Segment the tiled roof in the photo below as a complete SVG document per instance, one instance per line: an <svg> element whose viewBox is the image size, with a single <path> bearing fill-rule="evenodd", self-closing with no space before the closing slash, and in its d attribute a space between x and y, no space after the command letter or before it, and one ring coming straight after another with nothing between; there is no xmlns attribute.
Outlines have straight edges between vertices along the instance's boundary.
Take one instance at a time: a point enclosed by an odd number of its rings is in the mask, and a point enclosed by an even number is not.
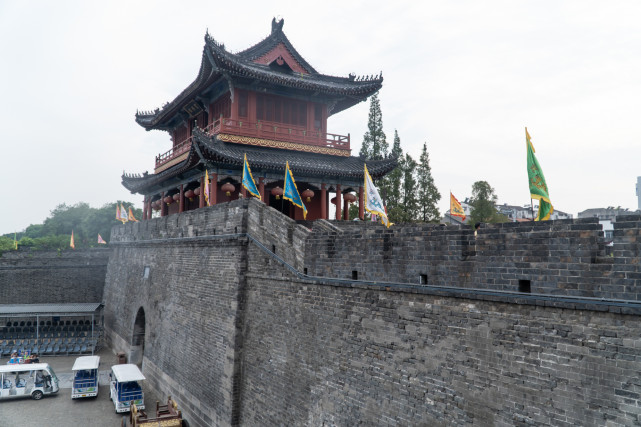
<svg viewBox="0 0 641 427"><path fill-rule="evenodd" d="M298 180L306 180L315 181L335 176L337 180L343 177L360 181L364 179L364 164L367 163L368 171L373 178L378 178L389 172L396 167L398 161L394 158L366 161L360 157L346 156L338 156L272 148L268 148L225 142L196 129L194 133L194 143L187 158L182 162L158 174L130 175L125 174L122 178L122 185L133 193L142 192L146 189L159 184L169 178L193 169L206 162L242 169L245 153L254 174L258 171L284 173L285 169L285 163L289 162L291 170ZM203 158L201 161L198 152L202 153Z"/></svg>
<svg viewBox="0 0 641 427"><path fill-rule="evenodd" d="M172 119L180 110L185 105L217 80L224 78L234 79L249 79L271 85L322 94L335 99L335 103L331 109L330 116L364 100L382 87L383 78L382 74L362 77L351 75L347 77L337 77L320 74L297 52L282 31L282 20L278 23L272 21L272 34L251 48L236 54L227 51L223 44L217 42L209 34L205 34L205 45L200 70L195 80L172 101L154 111L136 112L136 122L147 129L166 129L165 122ZM309 73L286 73L273 70L268 64L260 64L253 61L271 50L280 43L283 44L296 61L298 61Z"/></svg>
<svg viewBox="0 0 641 427"><path fill-rule="evenodd" d="M318 74L318 72L298 53L282 30L284 18L277 22L275 18L272 21L272 29L270 35L255 45L238 53L237 56L248 61L253 61L261 57L269 52L277 46L282 43L292 55L309 73Z"/></svg>
<svg viewBox="0 0 641 427"><path fill-rule="evenodd" d="M13 315L53 314L68 314L75 313L79 314L92 313L103 305L100 303L63 303L59 304L0 304L0 315L8 316Z"/></svg>

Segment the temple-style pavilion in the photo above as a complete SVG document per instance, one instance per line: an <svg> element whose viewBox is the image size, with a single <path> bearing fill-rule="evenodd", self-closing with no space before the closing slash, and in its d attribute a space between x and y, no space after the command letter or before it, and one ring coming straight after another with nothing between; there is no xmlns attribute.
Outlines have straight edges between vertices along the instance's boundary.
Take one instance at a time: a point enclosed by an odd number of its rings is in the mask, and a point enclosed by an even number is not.
<svg viewBox="0 0 641 427"><path fill-rule="evenodd" d="M205 206L205 171L210 180L208 199L211 205L248 196L241 184L244 159L246 155L262 201L297 220L303 219L303 210L281 199L286 162L288 162L308 212L307 220L328 219L329 203L336 203L336 219L346 219L349 202L359 201L359 217L363 217L363 188L365 159L351 156L350 136L327 132L327 118L364 100L382 87L382 75L366 77L337 77L320 74L299 54L282 31L284 21L274 19L270 36L240 53L231 53L207 33L199 72L195 80L172 101L152 112L137 112L135 121L147 130L157 129L169 132L173 143L172 148L156 157L154 174L123 174L122 183L130 192L144 195L143 219L151 219L153 209L163 216ZM367 160L368 171L374 179L383 176L396 166L396 159ZM330 199L330 193L335 193L337 197Z"/></svg>

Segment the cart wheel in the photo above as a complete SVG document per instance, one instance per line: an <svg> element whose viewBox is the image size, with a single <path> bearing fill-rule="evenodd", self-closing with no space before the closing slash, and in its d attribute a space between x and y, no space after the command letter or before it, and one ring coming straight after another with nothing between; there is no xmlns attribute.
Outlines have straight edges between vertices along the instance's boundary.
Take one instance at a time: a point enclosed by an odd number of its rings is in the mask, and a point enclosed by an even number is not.
<svg viewBox="0 0 641 427"><path fill-rule="evenodd" d="M32 399L36 400L40 400L43 396L43 392L39 390L35 390L31 395Z"/></svg>
<svg viewBox="0 0 641 427"><path fill-rule="evenodd" d="M125 416L123 416L121 422L121 427L127 427L127 417Z"/></svg>
<svg viewBox="0 0 641 427"><path fill-rule="evenodd" d="M182 422L182 427L189 427L189 424L187 420L183 419Z"/></svg>

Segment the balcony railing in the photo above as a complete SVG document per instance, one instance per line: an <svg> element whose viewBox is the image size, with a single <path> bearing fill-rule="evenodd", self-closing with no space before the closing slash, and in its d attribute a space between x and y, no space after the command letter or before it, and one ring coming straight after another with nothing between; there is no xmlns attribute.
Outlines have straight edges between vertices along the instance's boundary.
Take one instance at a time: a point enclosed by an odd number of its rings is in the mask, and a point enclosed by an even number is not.
<svg viewBox="0 0 641 427"><path fill-rule="evenodd" d="M157 168L162 165L186 152L190 149L192 141L192 137L188 138L175 146L171 149L163 153L156 156L155 167Z"/></svg>
<svg viewBox="0 0 641 427"><path fill-rule="evenodd" d="M303 127L271 122L250 122L243 120L234 120L222 117L206 127L205 132L210 135L227 134L296 143L304 145L316 146L346 150L350 150L350 135L341 135L315 131L310 131ZM156 156L156 168L188 151L191 147L192 136L166 152Z"/></svg>

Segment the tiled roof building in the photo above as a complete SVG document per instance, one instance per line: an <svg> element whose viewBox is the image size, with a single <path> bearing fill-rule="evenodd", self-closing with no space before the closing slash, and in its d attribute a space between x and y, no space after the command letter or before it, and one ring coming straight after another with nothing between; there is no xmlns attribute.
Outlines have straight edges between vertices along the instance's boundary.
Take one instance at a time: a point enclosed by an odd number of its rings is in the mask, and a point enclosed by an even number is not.
<svg viewBox="0 0 641 427"><path fill-rule="evenodd" d="M365 162L373 178L382 177L396 166L395 158L372 160L351 156L350 136L327 133L327 118L364 100L382 87L382 75L359 78L351 74L347 77L337 77L320 74L300 55L282 31L283 21L273 20L271 34L256 45L238 53L232 53L206 33L200 70L195 80L172 101L151 112L137 112L136 121L147 130L163 130L169 133L173 142L172 148L156 157L154 174L123 174L122 183L130 192L144 195L144 219L151 218L153 210L159 210L161 216L205 206L205 170L211 179L209 199L212 204L233 200L246 193L241 185L243 162L246 156L263 201L296 219L302 219L302 210L276 200L282 190L286 161L294 175L299 192L307 191L304 199L308 212L308 219L328 218L330 193L336 193L336 219L343 218L350 199L358 199L362 218L364 167Z"/></svg>

